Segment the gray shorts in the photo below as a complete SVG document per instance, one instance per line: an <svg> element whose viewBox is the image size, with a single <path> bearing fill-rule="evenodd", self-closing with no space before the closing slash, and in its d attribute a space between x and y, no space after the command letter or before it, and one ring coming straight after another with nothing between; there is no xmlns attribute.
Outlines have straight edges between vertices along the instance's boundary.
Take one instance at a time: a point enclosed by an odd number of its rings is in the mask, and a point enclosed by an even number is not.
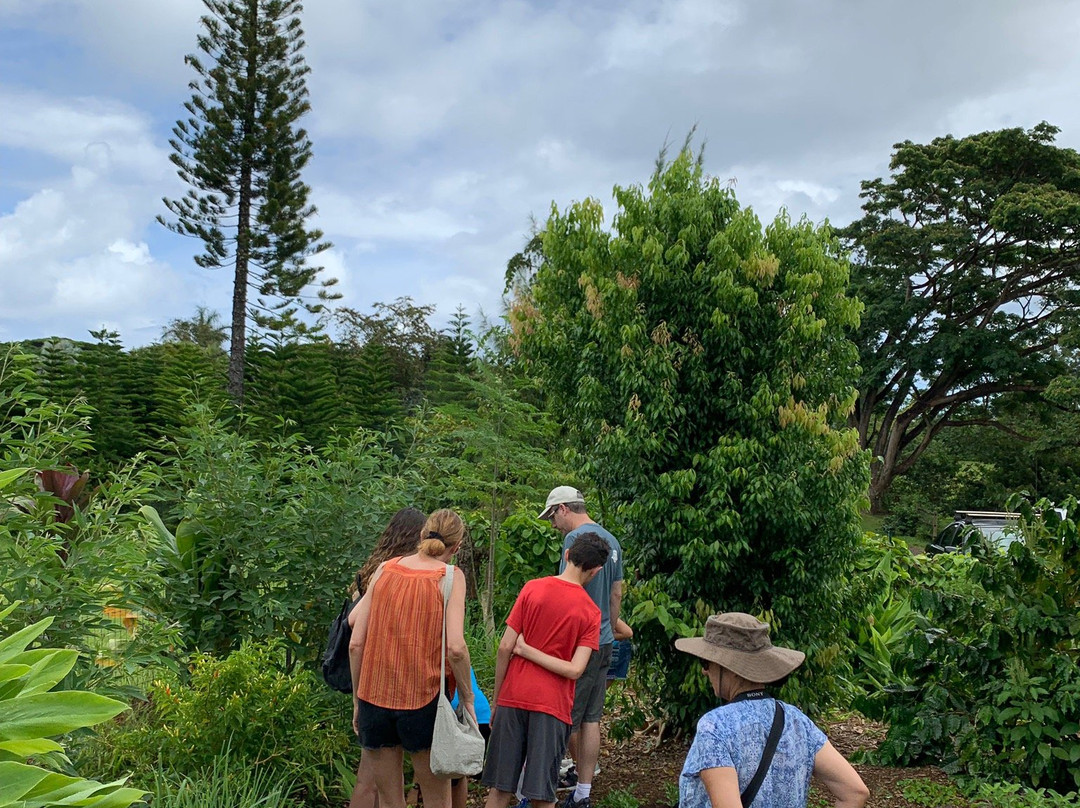
<svg viewBox="0 0 1080 808"><path fill-rule="evenodd" d="M550 714L499 705L495 710L491 725L491 734L481 781L485 786L513 794L517 789L521 778L520 795L535 801L550 802L555 800L559 774L559 765L566 748L570 733L570 726Z"/></svg>
<svg viewBox="0 0 1080 808"><path fill-rule="evenodd" d="M606 675L611 663L612 651L612 644L600 645L599 650L593 652L583 674L576 682L574 702L572 712L573 731L577 731L583 723L599 723L603 713L604 700L607 686Z"/></svg>

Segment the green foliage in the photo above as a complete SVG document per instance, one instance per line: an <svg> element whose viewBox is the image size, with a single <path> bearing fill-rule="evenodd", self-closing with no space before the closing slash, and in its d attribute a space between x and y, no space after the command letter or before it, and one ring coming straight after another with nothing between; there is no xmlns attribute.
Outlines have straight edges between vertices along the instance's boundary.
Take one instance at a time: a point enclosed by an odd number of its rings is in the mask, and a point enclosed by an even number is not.
<svg viewBox="0 0 1080 808"><path fill-rule="evenodd" d="M277 782L269 771L235 762L229 754L215 757L209 768L194 775L186 775L177 781L157 772L152 792L153 805L157 808L250 808L287 808L293 805L288 796L291 790L291 784Z"/></svg>
<svg viewBox="0 0 1080 808"><path fill-rule="evenodd" d="M640 580L629 595L641 667L657 677L646 685L681 727L688 729L709 703L699 671L671 651L673 638L697 630L711 611L737 609L769 615L775 640L807 651L811 662L799 677L808 690L795 691L812 710L834 685L823 677L840 657L841 586L860 535L858 508L867 481L867 458L845 421L854 401L857 351L846 335L858 324L859 304L845 294L849 271L838 243L823 229L782 215L766 228L684 150L672 163L660 165L648 187L616 188L617 212L608 231L600 205L592 199L552 213L543 232L543 262L532 285L510 310L515 344L549 400L554 417L567 427L576 463L597 492L601 520L616 531Z"/></svg>
<svg viewBox="0 0 1080 808"><path fill-rule="evenodd" d="M554 563L520 565L530 553L528 548L516 546L519 536L504 536L501 525L520 506L535 511L557 473L548 456L555 431L550 417L524 399L521 380L486 362L475 365L475 377L460 375L457 380L467 395L467 405L451 402L434 411L423 411L408 422L412 433L407 458L424 481L424 501L434 506L449 502L468 518L475 557L483 561L484 578L477 586L483 615L490 632L496 630L495 614L505 615L494 602L500 598L512 603L524 581L539 574L552 574L558 566L558 540L550 527L538 522L532 528L540 534L527 536L532 548L543 544L542 557ZM525 578L518 577L523 570L529 573Z"/></svg>
<svg viewBox="0 0 1080 808"><path fill-rule="evenodd" d="M677 808L679 801L679 786L677 782L666 782L664 785L664 804L673 808Z"/></svg>
<svg viewBox="0 0 1080 808"><path fill-rule="evenodd" d="M1080 780L1080 673L1075 663L1080 640L1080 597L1075 584L1080 578L1080 532L1076 527L1077 504L1069 499L1064 520L1043 501L1041 519L1027 502L1017 504L1024 517L1024 536L1003 553L986 545L974 545L971 558L944 556L919 560L918 586L912 598L919 622L899 663L914 682L911 692L888 708L889 733L879 752L885 761L905 764L925 760L944 763L944 769L984 777L1003 778L1061 790L1075 787Z"/></svg>
<svg viewBox="0 0 1080 808"><path fill-rule="evenodd" d="M265 783L290 784L294 796L330 801L338 780L334 762L351 752L349 700L337 698L310 670L284 672L284 651L278 642L247 642L223 660L198 653L193 659L188 684L156 682L148 701L131 720L111 725L81 751L80 761L111 770L130 770L138 781L152 786L159 771L172 781L199 770L209 771L211 786L216 782L215 768L223 765L218 757L227 751L230 769L260 769Z"/></svg>
<svg viewBox="0 0 1080 808"><path fill-rule="evenodd" d="M1010 128L960 138L940 137L925 145L907 141L897 144L890 164L891 178L863 182L864 216L841 232L855 256L851 287L868 308L858 333L861 373L855 417L861 442L882 462L874 464L871 499L878 507L893 478L906 473L939 432L946 427L995 424L1000 414L965 410L997 397L1037 394L1066 369L1059 346L1076 328L1080 302L1075 267L1080 250L1073 235L1080 221L1080 153L1053 145L1058 129L1043 122L1029 130Z"/></svg>
<svg viewBox="0 0 1080 808"><path fill-rule="evenodd" d="M942 783L927 779L900 780L897 784L900 788L905 800L920 808L963 808L969 804L960 793L956 786L950 783Z"/></svg>
<svg viewBox="0 0 1080 808"><path fill-rule="evenodd" d="M87 409L79 402L60 406L30 392L36 385L31 356L10 354L0 372L0 411L10 414L0 425L0 473L8 483L0 498L0 605L21 601L24 606L10 620L23 627L49 617L50 623L45 635L46 642L81 652L67 683L101 691L132 692L126 685L135 671L145 665L170 665L166 648L175 641L175 632L148 607L154 583L141 521L134 509L147 494L154 476L140 466L129 467L95 484L92 497L68 502L56 497L37 481L49 476L31 472L64 471L64 456L89 450ZM104 646L100 636L111 633L115 625L104 613L109 608L133 610L141 614L136 635Z"/></svg>
<svg viewBox="0 0 1080 808"><path fill-rule="evenodd" d="M640 808L641 804L641 800L637 798L632 787L622 789L614 789L608 792L603 799L599 801L600 808Z"/></svg>
<svg viewBox="0 0 1080 808"><path fill-rule="evenodd" d="M53 772L27 761L67 763L63 748L53 737L109 720L128 708L122 703L90 692L54 690L76 663L77 651L41 648L28 651L28 646L48 629L51 619L45 619L0 638L0 808L47 808L64 805L78 805L90 808L124 808L142 797L143 791L125 787L123 778L106 784ZM8 617L18 605L13 604L0 611L0 622ZM13 477L0 475L0 491Z"/></svg>
<svg viewBox="0 0 1080 808"><path fill-rule="evenodd" d="M974 808L1076 808L1080 803L1080 797L1075 791L1061 794L1051 790L1026 788L1016 783L993 783L979 782L973 790L970 805Z"/></svg>
<svg viewBox="0 0 1080 808"><path fill-rule="evenodd" d="M319 455L307 450L294 435L262 442L241 437L204 407L195 407L190 414L191 426L175 439L161 469L162 481L176 495L159 523L147 514L165 548L159 562L164 576L158 608L180 624L188 647L222 654L236 647L243 638L282 639L292 660L309 661L322 651L327 626L340 604L342 593L392 513L411 503L416 477L401 471L376 434L358 432L347 437L335 437Z"/></svg>
<svg viewBox="0 0 1080 808"><path fill-rule="evenodd" d="M235 402L243 401L246 326L249 316L258 324L276 329L291 328L306 334L307 328L294 317L299 307L317 314L326 300L341 296L326 292L337 281L323 280L315 300L303 292L316 281L322 268L309 265L307 260L330 247L319 230L305 227L317 210L308 201L310 189L300 177L313 152L309 138L298 122L309 110L306 76L310 72L303 57L302 4L297 0L203 0L208 13L201 18L202 31L197 40L201 55L189 54L184 61L195 70L191 99L184 105L187 115L174 126L171 159L188 190L180 199L164 200L172 219L158 218L169 230L202 240L204 251L194 259L199 266L210 269L230 266L233 270L229 389ZM249 289L258 297L250 303Z"/></svg>
<svg viewBox="0 0 1080 808"><path fill-rule="evenodd" d="M910 686L910 680L894 664L894 656L902 651L915 624L915 615L911 606L913 556L904 541L875 534L865 534L860 545L850 589L846 599L851 605L849 623L855 654L852 666L853 703L855 707L868 716L879 719L883 716L886 699L892 693Z"/></svg>

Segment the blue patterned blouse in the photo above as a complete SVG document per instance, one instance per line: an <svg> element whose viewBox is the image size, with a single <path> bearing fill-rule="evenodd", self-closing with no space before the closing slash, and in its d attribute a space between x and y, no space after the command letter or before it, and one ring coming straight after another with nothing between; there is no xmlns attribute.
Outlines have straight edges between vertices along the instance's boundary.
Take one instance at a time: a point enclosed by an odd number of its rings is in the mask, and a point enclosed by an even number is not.
<svg viewBox="0 0 1080 808"><path fill-rule="evenodd" d="M746 788L757 770L774 717L774 699L764 698L737 702L714 709L699 719L696 734L680 777L680 808L710 808L710 802L699 772L706 769L722 767L735 768L738 774L740 792ZM827 740L823 732L797 708L782 702L785 714L785 725L770 768L752 805L756 808L802 808L806 805L815 756Z"/></svg>

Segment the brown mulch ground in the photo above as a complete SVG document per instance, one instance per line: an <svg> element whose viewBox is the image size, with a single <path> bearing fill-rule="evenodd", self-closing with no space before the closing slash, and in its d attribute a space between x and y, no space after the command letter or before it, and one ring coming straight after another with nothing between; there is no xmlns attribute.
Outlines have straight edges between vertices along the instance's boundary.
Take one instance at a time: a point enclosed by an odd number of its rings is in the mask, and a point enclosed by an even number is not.
<svg viewBox="0 0 1080 808"><path fill-rule="evenodd" d="M607 734L608 726L605 722L600 764L601 772L594 780L593 805L607 803L615 808L629 808L627 802L619 799L604 800L616 791L632 794L640 808L672 808L672 790L676 785L688 748L688 740L660 739L655 731L641 732L619 743L609 742ZM871 793L867 808L918 808L903 798L898 782L906 780L929 779L944 783L949 781L943 773L933 768L889 768L855 764ZM884 738L884 727L857 715L847 718L826 722L823 727L835 747L848 758L858 751L872 749ZM473 791L469 804L482 805L483 791ZM824 790L815 790L814 795L823 799ZM818 801L817 805L828 805L832 803Z"/></svg>

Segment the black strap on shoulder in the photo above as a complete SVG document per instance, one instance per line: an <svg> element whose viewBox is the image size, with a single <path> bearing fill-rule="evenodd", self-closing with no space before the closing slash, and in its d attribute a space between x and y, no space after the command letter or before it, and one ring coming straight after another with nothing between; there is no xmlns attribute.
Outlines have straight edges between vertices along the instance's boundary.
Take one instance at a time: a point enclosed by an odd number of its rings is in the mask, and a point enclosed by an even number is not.
<svg viewBox="0 0 1080 808"><path fill-rule="evenodd" d="M774 718L758 768L753 778L741 795L741 799L743 808L749 808L757 794L771 764L781 735L783 731L785 722L785 714L778 699L775 703Z"/></svg>

